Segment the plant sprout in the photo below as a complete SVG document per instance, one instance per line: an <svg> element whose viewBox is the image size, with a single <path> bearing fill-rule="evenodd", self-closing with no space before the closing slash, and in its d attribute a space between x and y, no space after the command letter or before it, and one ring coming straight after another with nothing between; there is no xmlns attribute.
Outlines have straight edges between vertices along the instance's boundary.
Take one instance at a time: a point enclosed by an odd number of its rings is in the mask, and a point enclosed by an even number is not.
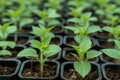
<svg viewBox="0 0 120 80"><path fill-rule="evenodd" d="M93 25L89 25L88 23L84 25L82 25L70 26L66 26L65 28L74 32L75 36L76 34L75 38L74 38L77 43L81 43L81 42L84 38L85 37L92 33L99 31L101 31L101 28L99 26Z"/></svg>
<svg viewBox="0 0 120 80"><path fill-rule="evenodd" d="M104 54L110 57L116 59L119 63L120 61L120 41L118 40L114 40L115 44L115 46L112 50L111 48L105 49L100 50L103 51Z"/></svg>
<svg viewBox="0 0 120 80"><path fill-rule="evenodd" d="M16 30L16 27L12 26L10 26L10 23L5 23L2 25L0 25L0 40L5 41L7 40L8 36L12 33L16 32L17 28Z"/></svg>
<svg viewBox="0 0 120 80"><path fill-rule="evenodd" d="M16 44L14 43L16 42L8 41L0 41L0 48L1 46L2 50L0 50L0 56L4 56L8 55L11 56L13 54L11 52L7 50L7 47L14 48Z"/></svg>
<svg viewBox="0 0 120 80"><path fill-rule="evenodd" d="M31 33L35 34L40 37L40 41L36 40L30 40L29 42L31 43L31 47L34 47L32 48L30 48L22 50L17 56L18 57L24 57L28 56L29 57L33 57L39 62L40 66L40 72L42 72L41 77L43 75L45 62L46 62L48 58L58 53L61 49L59 46L52 44L50 44L51 39L53 36L53 34L49 31L54 27L46 28L44 26L40 26L40 28L34 27L33 28L33 32ZM35 48L39 50L40 54L37 54L36 50L34 49L33 48Z"/></svg>
<svg viewBox="0 0 120 80"><path fill-rule="evenodd" d="M96 57L102 54L102 52L94 50L90 50L92 46L92 41L88 38L90 37L85 37L78 46L72 45L68 45L74 48L77 53L78 54L71 54L78 60L74 62L74 68L84 79L85 77L91 70L91 65L89 61L88 63L88 60Z"/></svg>
<svg viewBox="0 0 120 80"><path fill-rule="evenodd" d="M49 10L43 9L45 10L38 10L34 12L41 18L38 22L40 24L47 26L51 26L60 24L60 23L57 19L61 17L62 16L55 11L57 10L51 9L47 9Z"/></svg>

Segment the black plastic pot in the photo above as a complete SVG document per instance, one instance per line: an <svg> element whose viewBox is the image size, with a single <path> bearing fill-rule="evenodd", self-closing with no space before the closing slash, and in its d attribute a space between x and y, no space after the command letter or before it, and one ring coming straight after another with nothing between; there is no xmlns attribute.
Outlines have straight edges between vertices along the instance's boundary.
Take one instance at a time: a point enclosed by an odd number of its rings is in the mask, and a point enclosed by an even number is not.
<svg viewBox="0 0 120 80"><path fill-rule="evenodd" d="M119 63L116 59L108 57L107 55L103 54L101 55L100 56L100 61L102 61L104 63ZM106 56L107 60L105 60L103 56ZM114 53L113 52L113 54L114 54Z"/></svg>
<svg viewBox="0 0 120 80"><path fill-rule="evenodd" d="M19 70L21 63L19 60L13 59L1 59L0 62L0 66L2 66L7 67L5 66L10 67L14 67L15 68L12 72L11 74L7 75L0 75L0 80L18 80L18 78L17 74Z"/></svg>
<svg viewBox="0 0 120 80"><path fill-rule="evenodd" d="M59 74L60 66L59 62L55 61L47 61L46 64L51 65L51 66L56 65L56 69L55 72L56 72L54 76L50 78L51 77L36 77L38 78L32 77L25 77L22 75L23 71L27 68L30 68L31 64L31 60L27 60L23 62L19 72L18 74L19 78L19 80L50 80L48 79L53 80L58 80ZM40 63L38 63L38 62L34 60L33 63L34 66Z"/></svg>
<svg viewBox="0 0 120 80"><path fill-rule="evenodd" d="M0 57L0 59L16 59L17 54L22 50L26 48L25 46L21 45L16 45L13 49L9 48L6 50L9 50L12 54L12 56L5 56L3 57L4 56ZM22 61L26 59L24 58L17 58Z"/></svg>
<svg viewBox="0 0 120 80"><path fill-rule="evenodd" d="M101 70L102 68L103 80L119 80L120 79L120 75L119 77L120 73L119 70L120 72L120 64L118 63L119 64L111 63L104 63L103 65L102 63ZM117 75L117 76L116 77L116 75ZM111 77L111 78L110 79L110 77Z"/></svg>
<svg viewBox="0 0 120 80"><path fill-rule="evenodd" d="M63 41L62 36L58 35L54 35L56 36L53 38L52 37L51 44L55 44L61 46L62 44L62 39ZM40 38L36 36L33 36L32 39L39 40L40 40Z"/></svg>
<svg viewBox="0 0 120 80"><path fill-rule="evenodd" d="M64 36L63 41L63 45L66 47L70 47L65 44L74 44L72 45L76 44L75 39L74 41L74 36ZM90 40L91 38L92 44L92 48L97 49L99 48L97 47L98 43L97 40L91 37Z"/></svg>
<svg viewBox="0 0 120 80"><path fill-rule="evenodd" d="M29 44L29 42L27 42L33 38L29 35L27 34L22 34L18 33L18 41L22 40L26 40L25 41L16 43L17 45L21 45L28 46ZM10 41L14 41L14 34L11 34L10 37L9 35L7 40Z"/></svg>
<svg viewBox="0 0 120 80"><path fill-rule="evenodd" d="M113 48L114 46L114 42L109 42L106 40L98 40L98 45L97 45L100 49L109 48Z"/></svg>
<svg viewBox="0 0 120 80"><path fill-rule="evenodd" d="M64 76L64 71L70 69L74 69L73 64L73 62L66 62L62 64L61 67L61 71L60 75L62 79L60 80L73 80L71 79L69 79ZM95 74L99 74L98 75L97 79L93 79L96 80L102 80L102 76L100 68L100 65L97 63L92 63L91 61L92 69L93 70L96 68L98 71L99 72ZM89 79L85 79L83 80L87 80ZM75 80L76 80L78 79L73 79ZM70 78L70 76L68 77ZM91 72L92 72L92 71L91 70ZM79 75L79 74L78 73L78 75Z"/></svg>
<svg viewBox="0 0 120 80"><path fill-rule="evenodd" d="M73 48L68 48L65 50L63 50L62 55L62 59L64 59L64 61L76 61L75 57L71 55L74 54L78 54L76 52ZM98 62L99 60L99 58L97 57L88 61L94 62ZM73 53L71 54L69 53ZM69 56L68 57L68 55L69 55ZM73 58L70 58L71 57Z"/></svg>

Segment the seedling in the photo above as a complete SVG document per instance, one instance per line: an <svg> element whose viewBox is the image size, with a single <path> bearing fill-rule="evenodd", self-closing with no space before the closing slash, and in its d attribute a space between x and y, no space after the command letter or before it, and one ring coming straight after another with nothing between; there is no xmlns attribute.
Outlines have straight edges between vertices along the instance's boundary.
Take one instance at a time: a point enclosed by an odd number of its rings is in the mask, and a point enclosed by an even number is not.
<svg viewBox="0 0 120 80"><path fill-rule="evenodd" d="M17 30L15 26L10 26L10 23L6 23L2 25L0 25L0 40L5 41L7 40L8 36L12 33L16 32L16 30Z"/></svg>
<svg viewBox="0 0 120 80"><path fill-rule="evenodd" d="M103 30L109 32L111 37L113 36L113 38L111 39L116 40L120 40L120 25L119 25L115 27L112 27L106 26L102 28Z"/></svg>
<svg viewBox="0 0 120 80"><path fill-rule="evenodd" d="M65 1L63 0L58 0L60 1L52 0L47 0L49 1L45 3L44 7L48 8L52 8L56 10L57 11L61 10L63 8L61 4Z"/></svg>
<svg viewBox="0 0 120 80"><path fill-rule="evenodd" d="M95 50L90 50L92 46L92 41L88 38L90 37L85 37L78 46L70 45L69 46L73 47L77 53L78 54L73 54L75 53L71 54L78 60L74 62L74 68L84 79L85 77L91 70L91 65L89 61L88 63L88 60L96 57L102 54L103 53Z"/></svg>
<svg viewBox="0 0 120 80"><path fill-rule="evenodd" d="M74 32L75 36L76 34L75 38L74 38L77 43L81 43L81 42L84 38L84 37L88 36L88 35L98 31L101 31L101 28L100 27L95 25L91 25L91 27L88 23L84 25L82 25L70 26L66 26L65 28Z"/></svg>
<svg viewBox="0 0 120 80"><path fill-rule="evenodd" d="M115 46L112 50L111 48L107 49L102 49L101 52L102 50L104 54L110 57L116 59L119 63L120 61L120 41L118 40L114 40L115 44Z"/></svg>
<svg viewBox="0 0 120 80"><path fill-rule="evenodd" d="M60 21L56 20L62 16L56 12L56 10L49 8L51 9L45 10L47 9L42 10L38 10L34 12L41 18L38 22L38 23L49 27L49 26L58 25L60 24Z"/></svg>
<svg viewBox="0 0 120 80"><path fill-rule="evenodd" d="M0 51L0 56L7 56L5 55L11 56L13 54L11 52L7 50L7 47L14 48L16 44L14 43L16 42L8 41L0 41L0 46L2 49Z"/></svg>
<svg viewBox="0 0 120 80"><path fill-rule="evenodd" d="M26 56L31 57L32 57L36 59L40 64L40 72L42 72L41 77L43 75L44 71L44 67L45 63L49 57L50 57L56 54L61 50L59 46L52 44L50 44L51 39L53 36L52 32L51 34L50 31L53 27L47 28L46 28L42 26L39 27L41 28L33 27L33 32L32 33L40 37L40 41L36 40L30 40L29 42L31 43L31 47L34 47L32 48L30 48L22 50L17 56L18 57L28 57ZM35 49L32 49L35 48L39 50L40 54L37 53Z"/></svg>
<svg viewBox="0 0 120 80"><path fill-rule="evenodd" d="M97 18L91 15L93 14L91 12L88 12L81 14L79 19L79 16L78 18L74 17L67 20L69 22L71 22L77 24L86 24L91 22L89 21L97 21Z"/></svg>

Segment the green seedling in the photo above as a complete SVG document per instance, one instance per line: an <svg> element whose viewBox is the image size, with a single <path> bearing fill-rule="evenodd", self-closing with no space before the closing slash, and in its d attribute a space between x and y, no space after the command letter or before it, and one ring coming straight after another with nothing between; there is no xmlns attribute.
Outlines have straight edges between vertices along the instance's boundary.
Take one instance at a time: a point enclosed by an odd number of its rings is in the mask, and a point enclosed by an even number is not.
<svg viewBox="0 0 120 80"><path fill-rule="evenodd" d="M6 23L2 25L0 25L0 40L5 41L7 40L8 36L12 33L16 32L17 28L14 26L10 26L10 23Z"/></svg>
<svg viewBox="0 0 120 80"><path fill-rule="evenodd" d="M89 61L88 63L88 60L96 57L102 54L102 52L94 50L90 50L92 47L92 41L88 38L90 37L85 37L78 46L70 45L68 46L71 46L73 49L74 47L74 49L77 53L78 54L72 53L72 55L78 60L74 62L74 68L84 79L87 74L88 76L88 74L91 70L91 65Z"/></svg>
<svg viewBox="0 0 120 80"><path fill-rule="evenodd" d="M7 56L5 55L11 56L13 54L11 52L7 50L7 47L14 48L16 44L14 43L16 42L8 41L0 41L0 46L2 49L0 51L0 56Z"/></svg>
<svg viewBox="0 0 120 80"><path fill-rule="evenodd" d="M63 0L58 0L60 1L52 0L47 0L49 1L45 3L44 7L48 8L52 8L56 10L57 11L61 10L63 8L61 4L65 1Z"/></svg>
<svg viewBox="0 0 120 80"><path fill-rule="evenodd" d="M57 13L55 9L47 9L49 10L43 9L45 10L38 10L34 12L41 18L38 22L40 24L47 26L59 25L60 23L60 21L56 20L61 17L61 15Z"/></svg>
<svg viewBox="0 0 120 80"><path fill-rule="evenodd" d="M50 57L58 53L61 49L59 46L52 44L50 44L51 39L53 36L52 32L51 34L50 31L52 28L53 27L49 28L46 28L42 26L39 28L33 27L33 32L31 33L35 34L40 37L40 41L36 40L30 40L29 42L31 43L31 47L32 47L34 48L30 48L22 50L17 56L18 57L32 57L36 59L40 64L40 72L42 72L41 77L43 75L44 71L44 67L45 63L49 57ZM37 53L35 49L38 49L40 53L40 54ZM39 30L39 34L38 32Z"/></svg>
<svg viewBox="0 0 120 80"><path fill-rule="evenodd" d="M104 54L110 57L116 59L119 63L120 61L120 41L118 40L114 40L115 44L115 46L112 50L111 48L105 49L100 50L103 51Z"/></svg>
<svg viewBox="0 0 120 80"><path fill-rule="evenodd" d="M114 37L111 39L116 40L120 40L120 25L119 25L115 27L112 27L106 26L102 28L103 30L109 32L111 37Z"/></svg>
<svg viewBox="0 0 120 80"><path fill-rule="evenodd" d="M66 26L65 28L74 32L75 36L76 34L75 38L74 38L77 43L81 43L82 39L84 39L84 37L88 36L88 35L98 31L101 31L101 28L99 26L93 25L90 26L89 24L86 24L84 25L69 26Z"/></svg>
<svg viewBox="0 0 120 80"><path fill-rule="evenodd" d="M82 14L81 13L80 18L76 18L76 16L74 19L74 17L67 20L69 22L71 22L77 24L86 24L90 22L91 21L97 21L97 18L92 16L92 13L91 12L87 12Z"/></svg>

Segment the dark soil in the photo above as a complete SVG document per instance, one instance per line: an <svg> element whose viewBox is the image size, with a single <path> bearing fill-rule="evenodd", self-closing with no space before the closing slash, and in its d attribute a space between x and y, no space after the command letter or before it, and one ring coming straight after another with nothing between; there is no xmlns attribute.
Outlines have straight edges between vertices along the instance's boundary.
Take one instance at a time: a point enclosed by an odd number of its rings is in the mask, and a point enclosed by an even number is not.
<svg viewBox="0 0 120 80"><path fill-rule="evenodd" d="M98 71L96 67L93 69L91 71L84 79L71 67L69 65L69 68L66 68L64 74L65 77L71 80L97 80L98 76Z"/></svg>
<svg viewBox="0 0 120 80"><path fill-rule="evenodd" d="M115 67L112 66L112 67L107 66L109 67L105 67L107 68L105 69L107 77L111 80L120 80L120 67L116 66L117 67L113 66Z"/></svg>
<svg viewBox="0 0 120 80"><path fill-rule="evenodd" d="M77 45L77 42L74 42L76 41L72 38L67 38L66 40L66 44Z"/></svg>
<svg viewBox="0 0 120 80"><path fill-rule="evenodd" d="M112 58L109 57L103 54L102 55L103 59L106 61L115 63L119 63L116 59Z"/></svg>
<svg viewBox="0 0 120 80"><path fill-rule="evenodd" d="M15 43L19 44L23 44L27 43L28 39L29 38L22 37L18 37L18 41ZM14 41L14 37L10 37L6 40L10 41Z"/></svg>
<svg viewBox="0 0 120 80"><path fill-rule="evenodd" d="M49 77L47 78L53 77L56 73L56 65L47 65L47 63L44 67L44 72L42 76L42 73L40 71L40 66L39 65L35 65L34 64L33 69L29 68L27 68L23 71L22 75L25 77L36 77L34 78L43 77Z"/></svg>
<svg viewBox="0 0 120 80"><path fill-rule="evenodd" d="M51 31L54 33L60 33L62 31L62 27L56 27Z"/></svg>
<svg viewBox="0 0 120 80"><path fill-rule="evenodd" d="M99 41L100 47L105 48L113 48L114 47L114 43L113 42L109 42L105 41L107 42Z"/></svg>
<svg viewBox="0 0 120 80"><path fill-rule="evenodd" d="M103 31L104 32L97 32L98 35L104 38L111 38L113 36L111 35L107 32Z"/></svg>
<svg viewBox="0 0 120 80"><path fill-rule="evenodd" d="M73 35L74 33L75 32L69 31L71 30L66 30L66 34Z"/></svg>
<svg viewBox="0 0 120 80"><path fill-rule="evenodd" d="M5 66L1 66L0 64L0 75L9 75L13 73L15 69L16 68Z"/></svg>
<svg viewBox="0 0 120 80"><path fill-rule="evenodd" d="M19 32L22 33L29 33L33 30L27 29L23 29Z"/></svg>
<svg viewBox="0 0 120 80"><path fill-rule="evenodd" d="M49 43L59 45L60 41L60 39L58 38L52 38L51 42Z"/></svg>

